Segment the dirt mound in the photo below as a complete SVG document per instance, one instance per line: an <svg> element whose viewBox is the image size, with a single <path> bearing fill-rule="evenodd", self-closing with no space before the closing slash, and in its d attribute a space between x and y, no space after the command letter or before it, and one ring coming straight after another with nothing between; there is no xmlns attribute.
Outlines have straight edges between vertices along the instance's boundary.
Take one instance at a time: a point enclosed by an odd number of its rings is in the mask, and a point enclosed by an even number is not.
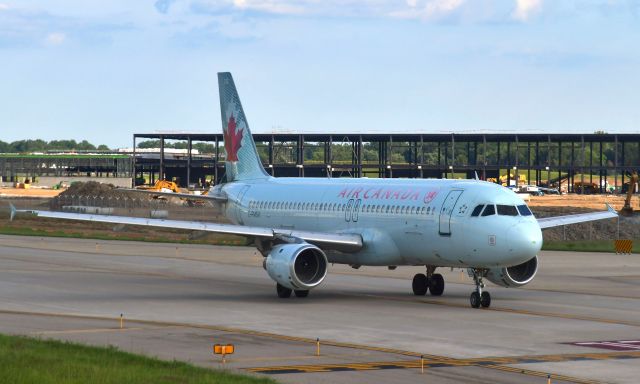
<svg viewBox="0 0 640 384"><path fill-rule="evenodd" d="M61 205L83 205L98 204L102 207L104 203L115 207L126 204L126 201L135 201L139 204L153 203L155 205L187 205L188 201L175 197L159 197L149 194L121 189L111 184L98 183L92 180L87 182L78 182L74 183L66 190L58 195L54 200L52 208Z"/></svg>
<svg viewBox="0 0 640 384"><path fill-rule="evenodd" d="M117 193L118 197L120 192L115 191L115 186L112 184L105 184L92 181L87 182L78 182L72 183L70 187L60 194L61 197L84 195L82 196L87 196L110 197Z"/></svg>

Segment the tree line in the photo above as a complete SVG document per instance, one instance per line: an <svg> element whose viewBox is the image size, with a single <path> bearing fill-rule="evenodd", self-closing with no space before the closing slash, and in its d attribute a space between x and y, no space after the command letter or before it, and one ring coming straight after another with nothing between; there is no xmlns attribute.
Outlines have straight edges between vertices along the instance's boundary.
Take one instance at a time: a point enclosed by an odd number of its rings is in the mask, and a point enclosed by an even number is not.
<svg viewBox="0 0 640 384"><path fill-rule="evenodd" d="M78 142L74 140L58 140L46 141L39 139L30 139L26 140L20 140L9 143L0 140L0 153L24 153L35 152L58 151L108 151L109 147L103 144L96 146L85 140Z"/></svg>

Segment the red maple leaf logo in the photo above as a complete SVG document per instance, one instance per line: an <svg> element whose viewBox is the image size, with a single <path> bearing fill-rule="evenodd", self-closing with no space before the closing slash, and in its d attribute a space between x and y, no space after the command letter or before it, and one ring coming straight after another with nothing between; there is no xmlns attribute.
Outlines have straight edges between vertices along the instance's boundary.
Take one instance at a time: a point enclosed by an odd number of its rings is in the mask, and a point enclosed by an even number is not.
<svg viewBox="0 0 640 384"><path fill-rule="evenodd" d="M236 131L236 121L232 113L228 123L227 128L224 133L224 143L227 156L226 159L228 161L238 161L237 152L242 147L243 129Z"/></svg>

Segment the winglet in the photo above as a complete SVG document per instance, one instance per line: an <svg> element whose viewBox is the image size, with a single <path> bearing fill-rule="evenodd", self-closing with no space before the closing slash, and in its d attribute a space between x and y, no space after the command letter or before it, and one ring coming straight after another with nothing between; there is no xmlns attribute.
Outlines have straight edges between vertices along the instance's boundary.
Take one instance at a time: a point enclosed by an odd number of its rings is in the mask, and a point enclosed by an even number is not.
<svg viewBox="0 0 640 384"><path fill-rule="evenodd" d="M480 180L478 175L477 171L474 171L475 179L477 181L479 181Z"/></svg>
<svg viewBox="0 0 640 384"><path fill-rule="evenodd" d="M615 209L614 209L607 203L605 203L607 210L611 213L615 214L617 217L618 213Z"/></svg>
<svg viewBox="0 0 640 384"><path fill-rule="evenodd" d="M10 209L10 221L13 221L16 215L17 211L16 207L11 203L9 203Z"/></svg>

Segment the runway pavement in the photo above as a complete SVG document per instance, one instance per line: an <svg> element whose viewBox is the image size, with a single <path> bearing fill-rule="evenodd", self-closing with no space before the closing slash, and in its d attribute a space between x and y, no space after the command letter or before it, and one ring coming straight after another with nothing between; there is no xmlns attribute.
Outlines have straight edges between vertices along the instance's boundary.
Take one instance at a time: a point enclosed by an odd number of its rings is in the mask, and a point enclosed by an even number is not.
<svg viewBox="0 0 640 384"><path fill-rule="evenodd" d="M446 289L442 298L412 296L410 277L424 269L415 266L394 270L364 267L357 271L345 266L331 266L326 281L306 298L277 299L274 284L261 267L262 257L251 248L161 244L34 237L0 236L0 333L36 335L99 345L116 345L121 349L165 358L185 360L207 367L222 367L219 357L211 355L213 343L234 343L236 350L224 367L254 374L269 375L282 382L325 383L406 382L545 383L550 373L554 382L590 383L595 382L637 383L640 372L640 334L640 256L593 253L542 252L541 268L535 281L524 289L506 289L489 285L493 300L491 309L477 310L469 308L470 279L459 270L445 271ZM120 313L125 317L125 329L119 329ZM320 338L320 356L316 356L316 338ZM575 345L570 343L606 342Z"/></svg>

